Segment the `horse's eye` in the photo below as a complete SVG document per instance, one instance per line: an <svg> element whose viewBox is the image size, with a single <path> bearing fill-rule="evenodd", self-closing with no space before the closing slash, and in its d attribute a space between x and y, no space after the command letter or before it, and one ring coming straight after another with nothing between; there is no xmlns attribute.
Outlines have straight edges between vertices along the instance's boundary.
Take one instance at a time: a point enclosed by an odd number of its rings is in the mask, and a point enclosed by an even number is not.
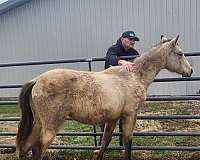
<svg viewBox="0 0 200 160"><path fill-rule="evenodd" d="M180 53L176 53L181 57L183 56L183 53L182 52L178 52Z"/></svg>

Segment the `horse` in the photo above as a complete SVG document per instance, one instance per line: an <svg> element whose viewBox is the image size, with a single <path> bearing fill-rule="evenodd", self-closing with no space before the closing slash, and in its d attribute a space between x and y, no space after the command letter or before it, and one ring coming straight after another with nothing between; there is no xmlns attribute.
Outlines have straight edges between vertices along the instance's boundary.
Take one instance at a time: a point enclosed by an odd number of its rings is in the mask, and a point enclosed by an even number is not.
<svg viewBox="0 0 200 160"><path fill-rule="evenodd" d="M29 151L32 150L32 156L33 160L41 160L44 156L46 151L64 122L69 117L79 122L93 125L106 124L101 147L96 158L98 160L102 160L105 151L111 140L114 129L118 120L122 119L124 144L125 151L124 155L125 159L130 160L131 156L132 135L136 122L138 110L145 102L147 95L147 90L149 86L153 81L158 73L163 69L178 73L185 77L190 77L193 71L192 67L186 59L181 49L177 43L179 36L172 39L167 39L163 36L161 36L161 41L157 44L134 60L134 71L132 72L127 71L123 66L114 66L99 72L94 72L80 71L69 69L53 69L41 74L37 77L24 84L19 95L19 103L21 114L20 122L18 128L16 139L16 149L19 159L24 159Z"/></svg>

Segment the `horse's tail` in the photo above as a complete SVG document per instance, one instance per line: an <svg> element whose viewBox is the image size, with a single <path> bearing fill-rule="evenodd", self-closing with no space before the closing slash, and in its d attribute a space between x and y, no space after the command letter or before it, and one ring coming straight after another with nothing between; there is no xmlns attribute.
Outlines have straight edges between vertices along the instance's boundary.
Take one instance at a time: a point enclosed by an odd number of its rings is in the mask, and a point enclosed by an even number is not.
<svg viewBox="0 0 200 160"><path fill-rule="evenodd" d="M37 81L31 81L27 83L26 83L23 87L20 93L19 98L19 104L21 113L21 117L16 138L16 149L19 150L20 150L26 140L31 132L33 124L33 115L30 104L31 97L31 93L32 89L36 82Z"/></svg>

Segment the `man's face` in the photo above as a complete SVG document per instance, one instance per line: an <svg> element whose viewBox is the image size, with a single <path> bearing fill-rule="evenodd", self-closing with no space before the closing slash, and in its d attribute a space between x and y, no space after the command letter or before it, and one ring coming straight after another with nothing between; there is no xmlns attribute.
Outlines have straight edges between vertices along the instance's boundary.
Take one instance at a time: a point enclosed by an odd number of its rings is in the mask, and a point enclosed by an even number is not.
<svg viewBox="0 0 200 160"><path fill-rule="evenodd" d="M124 50L127 50L134 47L135 41L132 39L130 39L126 37L124 38L122 37L121 39L123 47L126 49Z"/></svg>

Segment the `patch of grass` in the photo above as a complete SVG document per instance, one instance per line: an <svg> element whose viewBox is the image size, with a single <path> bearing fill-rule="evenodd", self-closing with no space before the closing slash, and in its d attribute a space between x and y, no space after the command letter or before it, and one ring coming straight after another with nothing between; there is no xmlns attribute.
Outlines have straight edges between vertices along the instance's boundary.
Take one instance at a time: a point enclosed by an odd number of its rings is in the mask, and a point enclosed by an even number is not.
<svg viewBox="0 0 200 160"><path fill-rule="evenodd" d="M93 126L91 125L84 124L74 121L70 120L70 121L65 122L64 126L64 130L66 131L75 132L79 132L77 131L82 132L88 132L92 130L93 128Z"/></svg>
<svg viewBox="0 0 200 160"><path fill-rule="evenodd" d="M17 105L0 105L0 114L15 114L19 115L20 111L19 110L19 106Z"/></svg>
<svg viewBox="0 0 200 160"><path fill-rule="evenodd" d="M60 140L64 141L68 144L73 145L71 144L89 145L93 145L95 144L94 139L94 137L92 136L68 136L66 137L59 137ZM88 125L84 124L74 121L70 121L72 120L68 121L64 124L64 131L67 132L93 132L93 127L92 125ZM99 139L98 136L97 139Z"/></svg>
<svg viewBox="0 0 200 160"><path fill-rule="evenodd" d="M146 107L144 112L150 112L155 113L160 111L160 106L155 103L148 103L147 107Z"/></svg>

